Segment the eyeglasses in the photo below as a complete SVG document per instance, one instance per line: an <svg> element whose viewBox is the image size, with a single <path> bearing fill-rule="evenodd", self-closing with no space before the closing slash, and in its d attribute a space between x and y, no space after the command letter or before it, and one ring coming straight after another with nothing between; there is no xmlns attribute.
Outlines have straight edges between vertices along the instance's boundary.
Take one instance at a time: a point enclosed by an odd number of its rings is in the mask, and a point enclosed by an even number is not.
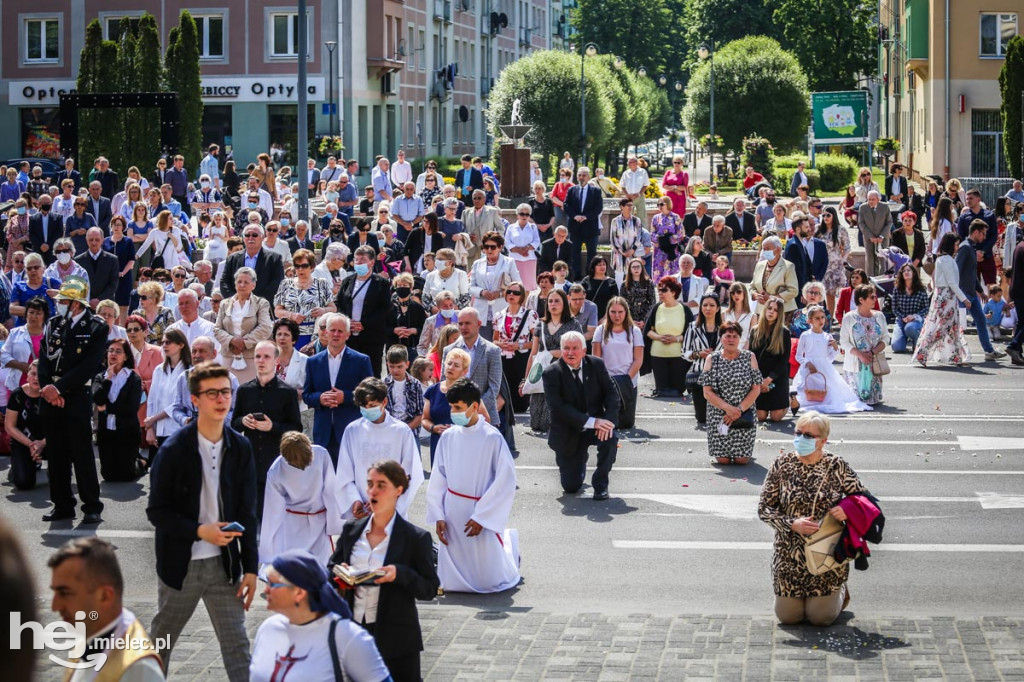
<svg viewBox="0 0 1024 682"><path fill-rule="evenodd" d="M200 391L197 395L204 396L211 400L215 400L219 397L230 398L232 392L232 388L226 388L222 389L209 389L204 391ZM273 586L280 586L285 584L277 584L267 583Z"/></svg>
<svg viewBox="0 0 1024 682"><path fill-rule="evenodd" d="M312 266L308 263L294 263L293 261L293 267L296 269L310 269Z"/></svg>
<svg viewBox="0 0 1024 682"><path fill-rule="evenodd" d="M138 333L143 331L142 328L138 327L133 327L129 328L126 328L126 332L129 333Z"/></svg>
<svg viewBox="0 0 1024 682"><path fill-rule="evenodd" d="M500 247L494 244L486 244L482 246L484 250L498 250Z"/></svg>
<svg viewBox="0 0 1024 682"><path fill-rule="evenodd" d="M267 228L266 231L268 233L278 233L280 229L276 228Z"/></svg>
<svg viewBox="0 0 1024 682"><path fill-rule="evenodd" d="M26 270L31 271L38 270L42 269L42 266L36 265L32 266L26 266Z"/></svg>
<svg viewBox="0 0 1024 682"><path fill-rule="evenodd" d="M178 273L173 275L174 279L185 279L186 275L182 273Z"/></svg>

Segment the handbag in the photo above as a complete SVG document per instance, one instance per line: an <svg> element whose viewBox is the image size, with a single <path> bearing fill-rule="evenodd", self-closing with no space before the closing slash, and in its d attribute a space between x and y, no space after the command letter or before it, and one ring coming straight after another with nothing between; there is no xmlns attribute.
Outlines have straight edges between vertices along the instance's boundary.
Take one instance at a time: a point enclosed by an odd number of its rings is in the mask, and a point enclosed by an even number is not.
<svg viewBox="0 0 1024 682"><path fill-rule="evenodd" d="M836 570L848 562L835 559L835 548L839 541L845 524L826 513L820 524L819 530L810 536L804 536L805 546L804 550L806 569L813 575L820 575ZM823 486L830 472L826 472L815 495L815 499L810 517L814 519L817 500Z"/></svg>
<svg viewBox="0 0 1024 682"><path fill-rule="evenodd" d="M672 240L671 234L663 233L657 237L659 251L660 249L668 261L675 260L677 245Z"/></svg>
<svg viewBox="0 0 1024 682"><path fill-rule="evenodd" d="M166 261L164 255L166 252L167 248L171 243L169 235L165 241L164 246L159 255L155 256L151 261L150 266L153 270L165 268L167 267Z"/></svg>
<svg viewBox="0 0 1024 682"><path fill-rule="evenodd" d="M881 353L873 355L871 365L871 371L874 376L884 376L890 374L891 370L883 351Z"/></svg>
<svg viewBox="0 0 1024 682"><path fill-rule="evenodd" d="M756 422L755 411L753 406L752 406L741 413L740 417L733 421L729 426L730 429L753 429Z"/></svg>
<svg viewBox="0 0 1024 682"><path fill-rule="evenodd" d="M813 402L825 402L827 395L827 382L824 375L815 369L804 378L803 388L808 401ZM815 385L820 387L811 388L812 378Z"/></svg>
<svg viewBox="0 0 1024 682"><path fill-rule="evenodd" d="M544 389L542 379L544 370L552 363L554 359L552 353L546 350L541 350L534 356L532 365L524 381L522 392L523 395L529 395L543 393ZM545 348L544 331L543 325L547 323L542 322L539 348Z"/></svg>
<svg viewBox="0 0 1024 682"><path fill-rule="evenodd" d="M692 364L691 368L687 373L685 383L687 390L692 394L698 392L702 392L703 388L699 380L701 374L703 370L704 359L700 358Z"/></svg>

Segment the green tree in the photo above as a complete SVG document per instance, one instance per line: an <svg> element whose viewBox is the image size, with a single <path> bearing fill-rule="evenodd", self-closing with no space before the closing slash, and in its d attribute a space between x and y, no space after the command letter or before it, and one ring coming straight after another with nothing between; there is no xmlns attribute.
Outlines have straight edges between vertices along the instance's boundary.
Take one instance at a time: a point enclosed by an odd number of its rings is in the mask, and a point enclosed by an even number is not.
<svg viewBox="0 0 1024 682"><path fill-rule="evenodd" d="M1014 179L1024 177L1024 102L1024 49L1024 36L1019 35L1012 38L1007 44L1006 57L1000 72L999 81L1002 100L1001 112L1003 119L1003 144L1011 175Z"/></svg>
<svg viewBox="0 0 1024 682"><path fill-rule="evenodd" d="M572 17L573 26L578 30L580 45L593 41L602 53L615 55L621 58L629 69L635 70L643 66L651 74L665 73L675 81L684 76L678 57L686 51L680 47L677 20L670 9L670 0L579 0L579 4Z"/></svg>
<svg viewBox="0 0 1024 682"><path fill-rule="evenodd" d="M684 0L680 27L685 37L685 44L691 48L680 56L691 69L697 66L696 50L699 46L713 42L718 46L752 35L762 35L775 38L782 37L777 27L773 22L772 15L778 0Z"/></svg>
<svg viewBox="0 0 1024 682"><path fill-rule="evenodd" d="M535 52L508 65L500 74L490 94L487 113L489 130L495 138L505 137L499 127L509 123L514 100L520 99L519 111L524 122L533 127L526 141L537 153L548 155L571 151L575 158L581 147L581 130L578 110L580 57L561 51L549 50ZM586 129L590 151L601 147L609 137L615 114L615 106L607 92L598 85L602 82L594 77L595 69L604 68L598 60L592 60L587 67L586 112Z"/></svg>
<svg viewBox="0 0 1024 682"><path fill-rule="evenodd" d="M178 93L180 140L179 151L185 158L186 168L191 172L196 170L202 157L201 148L202 144L201 133L203 106L201 93L198 34L195 22L188 10L181 10L179 25L170 31L167 52L165 56L167 90Z"/></svg>
<svg viewBox="0 0 1024 682"><path fill-rule="evenodd" d="M827 91L851 89L855 87L858 74L873 72L876 66L876 38L871 25L875 18L875 6L859 0L771 0L777 5L773 15L775 25L781 28L783 47L794 53L807 76L812 91Z"/></svg>
<svg viewBox="0 0 1024 682"><path fill-rule="evenodd" d="M804 137L810 119L808 81L795 56L783 50L777 41L763 36L750 36L719 47L714 56L715 84L715 133L723 138L724 150L740 150L744 138L754 132L773 141L774 146L785 151L797 146ZM683 113L683 120L690 133L698 138L710 132L710 62L704 62L693 72L687 91L687 104Z"/></svg>
<svg viewBox="0 0 1024 682"><path fill-rule="evenodd" d="M658 139L667 128L674 127L675 119L667 91L663 88L659 88L650 77L637 79L637 87L642 101L646 102L650 109L640 136L630 144L640 143Z"/></svg>
<svg viewBox="0 0 1024 682"><path fill-rule="evenodd" d="M103 40L102 27L99 20L95 19L87 26L85 42L80 57L79 75L76 84L77 91L82 94L106 93L114 91L116 79L117 43ZM79 158L79 166L84 173L88 173L94 159L101 155L109 157L119 155L123 142L117 126L111 123L116 110L111 109L84 109L79 114L79 149L73 153Z"/></svg>
<svg viewBox="0 0 1024 682"><path fill-rule="evenodd" d="M121 142L116 149L111 149L107 155L112 167L119 170L124 177L127 173L127 168L133 165L134 151L138 142L140 114L140 109L127 107L111 111L110 117L121 131ZM136 75L136 61L137 39L131 22L123 21L120 25L121 33L117 40L116 79L113 91L123 93L134 93L140 91Z"/></svg>
<svg viewBox="0 0 1024 682"><path fill-rule="evenodd" d="M164 91L162 77L162 67L159 30L154 16L146 12L140 19L136 44L135 65L135 80L139 92L155 93ZM136 143L129 151L131 165L137 165L144 176L155 163L161 151L160 132L160 113L158 108L146 108L138 111L138 118L136 124Z"/></svg>

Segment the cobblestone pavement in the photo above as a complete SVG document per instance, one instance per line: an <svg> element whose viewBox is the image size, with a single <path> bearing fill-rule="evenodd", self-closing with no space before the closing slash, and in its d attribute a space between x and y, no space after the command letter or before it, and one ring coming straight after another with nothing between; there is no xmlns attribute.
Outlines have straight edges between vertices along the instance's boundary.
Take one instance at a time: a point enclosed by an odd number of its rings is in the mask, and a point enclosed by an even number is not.
<svg viewBox="0 0 1024 682"><path fill-rule="evenodd" d="M772 617L731 616L708 614L659 617L642 614L625 615L542 613L534 610L484 611L464 606L426 605L419 607L425 642L423 669L427 680L563 680L567 681L662 680L830 680L838 682L864 680L1024 681L1024 618L961 619L950 617L906 619L896 618L861 620L847 612L833 628L779 627ZM170 680L218 681L226 679L219 650L209 619L200 605L186 635L176 644ZM255 603L247 621L251 640L265 613L263 604ZM148 626L155 607L154 603L127 604ZM62 672L52 665L42 678L60 681Z"/></svg>

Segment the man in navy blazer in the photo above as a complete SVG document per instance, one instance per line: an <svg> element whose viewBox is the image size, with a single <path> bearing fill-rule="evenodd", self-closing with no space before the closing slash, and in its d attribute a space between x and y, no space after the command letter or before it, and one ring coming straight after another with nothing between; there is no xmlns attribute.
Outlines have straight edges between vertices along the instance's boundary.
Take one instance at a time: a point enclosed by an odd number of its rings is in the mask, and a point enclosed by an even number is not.
<svg viewBox="0 0 1024 682"><path fill-rule="evenodd" d="M792 226L795 237L787 241L784 253L784 259L794 264L799 286L801 302L803 288L805 284L811 281L822 281L828 266L828 257L826 244L822 240L812 237L810 223L805 217L799 217L793 220Z"/></svg>
<svg viewBox="0 0 1024 682"><path fill-rule="evenodd" d="M369 357L345 346L350 334L350 319L341 313L330 314L326 327L328 342L327 349L313 356L307 360L305 382L302 395L304 402L314 410L313 440L315 444L326 448L336 466L343 433L348 424L360 418L360 412L353 398L353 392L362 380L373 376Z"/></svg>
<svg viewBox="0 0 1024 682"><path fill-rule="evenodd" d="M101 194L103 187L99 181L92 181L89 186L89 194L86 198L87 204L86 211L93 215L97 225L103 229L105 234L109 234L109 223L112 216L110 199Z"/></svg>
<svg viewBox="0 0 1024 682"><path fill-rule="evenodd" d="M587 268L581 259L583 246L587 247L587 265L597 253L597 243L601 228L600 220L603 208L602 192L598 187L589 186L590 178L590 169L582 165L577 171L578 185L569 189L564 207L571 240L573 244L573 262L570 266L577 277L586 272Z"/></svg>

